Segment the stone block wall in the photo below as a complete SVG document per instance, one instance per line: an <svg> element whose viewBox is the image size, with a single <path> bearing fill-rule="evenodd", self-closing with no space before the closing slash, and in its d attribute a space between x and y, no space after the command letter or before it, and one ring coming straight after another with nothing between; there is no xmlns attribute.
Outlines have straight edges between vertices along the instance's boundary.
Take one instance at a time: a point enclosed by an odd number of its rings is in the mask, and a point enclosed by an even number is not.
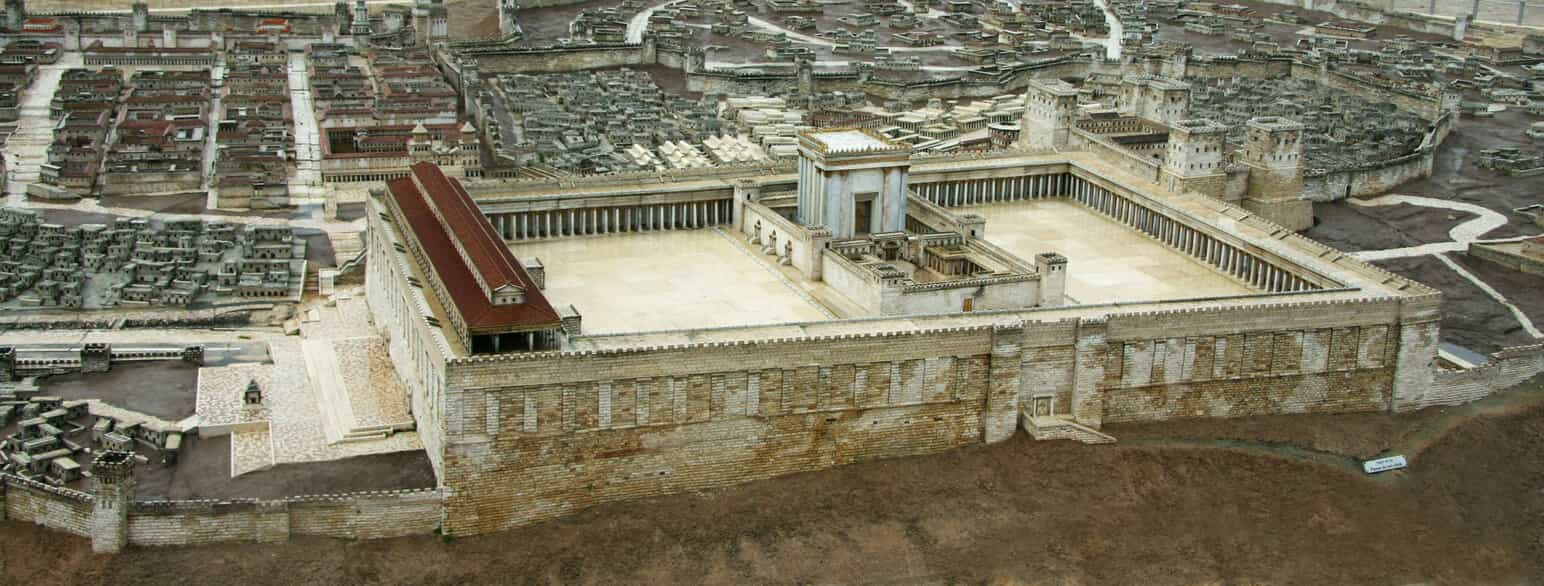
<svg viewBox="0 0 1544 586"><path fill-rule="evenodd" d="M1457 405L1485 398L1494 392L1520 384L1544 372L1544 343L1527 346L1506 348L1490 355L1490 359L1486 364L1466 370L1440 370L1435 373L1431 391L1417 401L1401 405L1399 410L1405 411L1440 405Z"/></svg>
<svg viewBox="0 0 1544 586"><path fill-rule="evenodd" d="M1 518L34 523L53 529L76 535L89 537L91 533L93 506L94 499L91 495L78 491L56 487L6 474L0 474L0 503L3 507Z"/></svg>
<svg viewBox="0 0 1544 586"><path fill-rule="evenodd" d="M204 500L176 501L141 501L132 504L129 514L129 543L138 546L185 545L230 542L284 542L292 536L308 535L350 539L368 539L427 534L439 527L443 503L437 490L382 491L350 494L309 496L267 501L255 500L216 501Z"/></svg>
<svg viewBox="0 0 1544 586"><path fill-rule="evenodd" d="M1261 308L1156 314L1125 319L1113 318L1103 382L1103 416L1105 422L1148 421L1193 417L1221 417L1290 413L1376 411L1390 408L1399 342L1397 338L1398 303L1359 303L1321 304L1308 307Z"/></svg>
<svg viewBox="0 0 1544 586"><path fill-rule="evenodd" d="M488 532L561 515L601 503L713 487L872 459L933 452L983 441L984 416L1013 421L1017 408L1005 397L988 401L992 375L1017 376L1017 356L1011 369L994 369L993 329L975 328L810 340L787 340L599 353L555 353L504 360L470 360L450 366L445 477L447 496L445 531L453 535Z"/></svg>

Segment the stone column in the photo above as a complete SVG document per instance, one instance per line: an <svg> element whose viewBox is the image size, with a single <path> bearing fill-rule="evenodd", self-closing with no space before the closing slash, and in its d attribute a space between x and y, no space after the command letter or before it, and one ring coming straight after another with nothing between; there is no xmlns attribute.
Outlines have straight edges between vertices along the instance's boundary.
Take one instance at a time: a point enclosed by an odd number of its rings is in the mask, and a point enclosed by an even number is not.
<svg viewBox="0 0 1544 586"><path fill-rule="evenodd" d="M136 482L133 469L136 462L134 454L130 452L108 450L98 455L91 466L95 484L95 495L91 525L92 550L97 553L118 553L128 544L128 510L134 494Z"/></svg>
<svg viewBox="0 0 1544 586"><path fill-rule="evenodd" d="M988 373L989 378L984 410L982 415L983 439L984 443L996 443L1010 438L1016 430L1019 414L1019 395L1021 386L1023 329L1021 324L1008 326L1001 325L993 327L992 348Z"/></svg>

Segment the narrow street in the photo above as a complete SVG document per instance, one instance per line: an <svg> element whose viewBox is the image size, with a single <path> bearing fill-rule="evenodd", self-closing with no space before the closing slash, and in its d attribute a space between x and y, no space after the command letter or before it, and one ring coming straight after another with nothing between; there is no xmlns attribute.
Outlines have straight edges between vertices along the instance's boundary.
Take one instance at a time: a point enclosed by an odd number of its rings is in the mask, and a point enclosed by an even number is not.
<svg viewBox="0 0 1544 586"><path fill-rule="evenodd" d="M82 65L82 54L78 52L65 52L57 63L39 66L37 80L24 91L15 133L5 142L6 169L9 174L5 204L9 206L21 206L25 198L27 186L39 179L42 164L46 162L48 146L52 141L55 122L50 115L50 103L59 86L63 70Z"/></svg>
<svg viewBox="0 0 1544 586"><path fill-rule="evenodd" d="M313 110L306 59L304 52L290 52L288 58L288 82L294 125L295 159L295 170L289 181L290 200L313 200L325 197L326 193L320 173L320 135L318 123Z"/></svg>

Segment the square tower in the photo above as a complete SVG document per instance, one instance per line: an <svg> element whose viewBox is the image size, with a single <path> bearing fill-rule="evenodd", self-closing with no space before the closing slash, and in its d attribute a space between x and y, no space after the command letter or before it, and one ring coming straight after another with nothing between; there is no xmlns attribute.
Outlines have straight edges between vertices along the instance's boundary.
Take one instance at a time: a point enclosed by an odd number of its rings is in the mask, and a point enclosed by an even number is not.
<svg viewBox="0 0 1544 586"><path fill-rule="evenodd" d="M1023 118L1019 139L1021 147L1029 149L1048 150L1064 147L1068 142L1070 129L1077 115L1077 89L1062 80L1031 80L1026 91Z"/></svg>
<svg viewBox="0 0 1544 586"><path fill-rule="evenodd" d="M1196 191L1215 198L1222 198L1226 180L1225 138L1229 127L1208 119L1180 120L1171 125L1163 163L1163 175L1167 178L1166 186L1173 191Z"/></svg>
<svg viewBox="0 0 1544 586"><path fill-rule="evenodd" d="M1302 230L1312 226L1312 204L1301 198L1303 184L1302 161L1304 124L1278 117L1263 117L1249 120L1247 124L1247 136L1242 161L1249 170L1244 207L1290 230Z"/></svg>
<svg viewBox="0 0 1544 586"><path fill-rule="evenodd" d="M1120 109L1122 113L1165 124L1171 124L1189 118L1189 104L1191 89L1188 83L1165 77L1150 75L1124 77L1121 84Z"/></svg>
<svg viewBox="0 0 1544 586"><path fill-rule="evenodd" d="M853 238L865 234L903 231L905 226L910 147L865 128L828 128L801 132L799 145L798 220L802 225L827 228L835 239Z"/></svg>

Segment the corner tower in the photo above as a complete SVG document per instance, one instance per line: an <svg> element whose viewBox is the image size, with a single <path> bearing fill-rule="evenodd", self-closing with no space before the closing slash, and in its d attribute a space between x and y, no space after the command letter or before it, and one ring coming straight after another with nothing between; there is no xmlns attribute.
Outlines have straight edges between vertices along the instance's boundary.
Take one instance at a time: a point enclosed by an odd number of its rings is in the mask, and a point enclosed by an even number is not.
<svg viewBox="0 0 1544 586"><path fill-rule="evenodd" d="M1242 159L1249 172L1246 192L1243 204L1245 208L1295 232L1311 227L1313 219L1311 202L1301 199L1303 182L1302 163L1303 146L1302 133L1305 127L1301 123L1277 117L1252 118L1247 124L1247 137Z"/></svg>
<svg viewBox="0 0 1544 586"><path fill-rule="evenodd" d="M1228 126L1208 119L1179 120L1170 125L1170 133L1165 154L1162 172L1165 186L1174 191L1194 191L1219 199L1223 197L1226 180L1224 149Z"/></svg>
<svg viewBox="0 0 1544 586"><path fill-rule="evenodd" d="M92 463L92 473L95 483L91 530L93 551L97 553L119 553L128 543L128 507L135 492L136 482L134 474L135 456L132 452L109 450L98 455Z"/></svg>
<svg viewBox="0 0 1544 586"><path fill-rule="evenodd" d="M1021 148L1040 150L1058 149L1067 145L1071 127L1077 113L1077 89L1062 80L1030 80L1025 98L1023 120L1019 139Z"/></svg>

